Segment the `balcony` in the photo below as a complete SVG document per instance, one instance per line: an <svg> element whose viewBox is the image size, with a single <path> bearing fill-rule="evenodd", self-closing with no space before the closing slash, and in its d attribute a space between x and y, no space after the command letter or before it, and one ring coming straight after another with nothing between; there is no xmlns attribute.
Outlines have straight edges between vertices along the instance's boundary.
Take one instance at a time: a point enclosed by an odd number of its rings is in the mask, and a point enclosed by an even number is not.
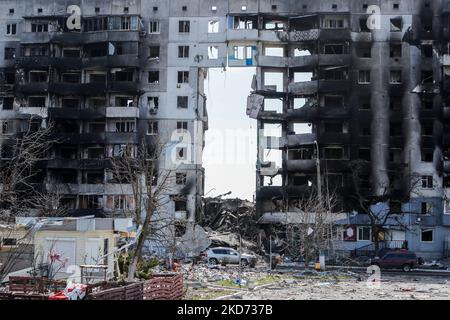
<svg viewBox="0 0 450 320"><path fill-rule="evenodd" d="M257 62L258 66L263 67L264 67L284 68L288 67L288 64L289 58L285 57L269 56L257 56Z"/></svg>
<svg viewBox="0 0 450 320"><path fill-rule="evenodd" d="M309 81L299 82L294 82L290 83L288 87L289 93L299 95L312 95L318 92L325 93L342 92L346 92L350 90L349 80L313 80Z"/></svg>
<svg viewBox="0 0 450 320"><path fill-rule="evenodd" d="M83 58L83 65L85 68L98 67L132 67L139 68L141 64L138 54L127 54L123 55L96 57Z"/></svg>
<svg viewBox="0 0 450 320"><path fill-rule="evenodd" d="M105 42L121 42L125 41L130 42L136 42L140 41L140 31L134 30L111 30L107 31L91 32L83 33L82 41L86 44L90 43Z"/></svg>
<svg viewBox="0 0 450 320"><path fill-rule="evenodd" d="M23 94L45 94L49 92L49 83L47 82L34 82L32 83L19 84L15 86L16 93L17 92Z"/></svg>
<svg viewBox="0 0 450 320"><path fill-rule="evenodd" d="M105 133L58 133L60 134L55 134L55 139L57 139L59 143L72 144L104 144L105 142Z"/></svg>
<svg viewBox="0 0 450 320"><path fill-rule="evenodd" d="M311 187L305 186L289 186L285 187L279 186L264 186L259 188L256 192L256 198L259 199L283 198L287 196L297 197L302 196L307 196L312 191Z"/></svg>
<svg viewBox="0 0 450 320"><path fill-rule="evenodd" d="M121 92L133 94L138 94L140 91L140 86L138 81L112 81L109 86L109 90L115 92Z"/></svg>
<svg viewBox="0 0 450 320"><path fill-rule="evenodd" d="M350 134L346 133L324 132L324 133L319 134L318 140L322 143L331 144L348 144L350 141Z"/></svg>
<svg viewBox="0 0 450 320"><path fill-rule="evenodd" d="M298 109L288 110L286 117L287 119L292 120L313 121L319 119L346 119L350 117L350 108L346 107L321 107L313 106L311 107L305 106Z"/></svg>
<svg viewBox="0 0 450 320"><path fill-rule="evenodd" d="M291 172L314 172L315 169L316 171L316 160L314 159L309 159L305 160L287 160L286 165L286 169Z"/></svg>
<svg viewBox="0 0 450 320"><path fill-rule="evenodd" d="M257 41L259 38L259 30L257 29L228 29L227 32L227 40L230 41L246 41L244 40Z"/></svg>
<svg viewBox="0 0 450 320"><path fill-rule="evenodd" d="M21 57L16 59L16 62L19 67L27 69L41 68L44 67L53 67L61 69L67 69L65 68L76 69L82 69L82 62L81 58L52 57L40 56L30 56L28 57Z"/></svg>
<svg viewBox="0 0 450 320"><path fill-rule="evenodd" d="M106 108L84 108L80 109L68 108L49 108L49 116L54 119L71 119L76 120L78 119L83 120L87 120L102 119L106 117Z"/></svg>
<svg viewBox="0 0 450 320"><path fill-rule="evenodd" d="M137 144L138 142L138 134L134 132L127 132L129 133L121 132L106 132L105 136L106 138L106 143L120 143L127 144L125 143Z"/></svg>
<svg viewBox="0 0 450 320"><path fill-rule="evenodd" d="M107 107L106 110L106 117L111 118L135 118L139 117L139 108L135 107Z"/></svg>
<svg viewBox="0 0 450 320"><path fill-rule="evenodd" d="M320 35L320 30L318 29L312 29L308 30L294 31L289 32L289 40L292 42L301 42L312 41L316 41L319 39Z"/></svg>
<svg viewBox="0 0 450 320"><path fill-rule="evenodd" d="M284 146L289 147L293 147L305 145L312 145L317 139L317 138L316 134L312 133L306 133L304 134L300 134L288 135L286 136Z"/></svg>

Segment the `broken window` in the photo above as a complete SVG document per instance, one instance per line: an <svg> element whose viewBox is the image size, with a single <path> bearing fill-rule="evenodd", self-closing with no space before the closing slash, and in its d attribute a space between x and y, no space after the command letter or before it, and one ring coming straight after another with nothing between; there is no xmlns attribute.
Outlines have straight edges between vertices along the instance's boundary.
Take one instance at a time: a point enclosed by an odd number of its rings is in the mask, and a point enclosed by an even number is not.
<svg viewBox="0 0 450 320"><path fill-rule="evenodd" d="M189 71L178 71L178 78L177 83L180 84L185 84L189 83Z"/></svg>
<svg viewBox="0 0 450 320"><path fill-rule="evenodd" d="M344 80L348 79L348 73L347 69L338 67L334 67L332 68L328 68L324 70L324 79L327 80L336 80L334 81Z"/></svg>
<svg viewBox="0 0 450 320"><path fill-rule="evenodd" d="M149 49L149 58L151 59L155 59L159 58L160 54L160 46L150 46Z"/></svg>
<svg viewBox="0 0 450 320"><path fill-rule="evenodd" d="M211 20L209 21L208 22L208 33L218 33L219 31L219 21L215 20Z"/></svg>
<svg viewBox="0 0 450 320"><path fill-rule="evenodd" d="M25 56L47 56L49 55L49 51L47 46L32 46L34 47L25 48L23 49L25 53Z"/></svg>
<svg viewBox="0 0 450 320"><path fill-rule="evenodd" d="M0 123L1 125L0 128L1 129L0 133L5 134L13 133L12 132L12 123L9 122L11 121L3 121L1 122Z"/></svg>
<svg viewBox="0 0 450 320"><path fill-rule="evenodd" d="M257 19L259 19L255 16L235 16L234 19L234 29L241 29L239 30L246 29L257 29Z"/></svg>
<svg viewBox="0 0 450 320"><path fill-rule="evenodd" d="M361 84L369 84L371 80L370 77L370 70L360 70L358 76L358 83Z"/></svg>
<svg viewBox="0 0 450 320"><path fill-rule="evenodd" d="M87 153L88 159L103 159L105 154L105 150L104 147L91 147L87 148Z"/></svg>
<svg viewBox="0 0 450 320"><path fill-rule="evenodd" d="M115 126L116 132L124 133L135 132L135 122L133 121L119 121L115 123Z"/></svg>
<svg viewBox="0 0 450 320"><path fill-rule="evenodd" d="M219 47L217 46L208 46L208 59L213 60L218 59L219 57L218 52L219 54Z"/></svg>
<svg viewBox="0 0 450 320"><path fill-rule="evenodd" d="M389 104L390 110L394 111L399 110L401 110L402 106L402 99L398 97L391 97L390 100Z"/></svg>
<svg viewBox="0 0 450 320"><path fill-rule="evenodd" d="M345 27L345 22L343 18L337 17L325 17L322 22L322 27L326 29L330 29L343 28Z"/></svg>
<svg viewBox="0 0 450 320"><path fill-rule="evenodd" d="M344 157L344 149L341 147L326 147L324 148L323 149L323 158L329 160L334 160L343 159Z"/></svg>
<svg viewBox="0 0 450 320"><path fill-rule="evenodd" d="M421 214L426 215L428 215L432 213L432 203L426 202L421 202Z"/></svg>
<svg viewBox="0 0 450 320"><path fill-rule="evenodd" d="M398 17L390 19L390 31L393 32L401 32L402 30L402 26L403 22L402 21L402 17Z"/></svg>
<svg viewBox="0 0 450 320"><path fill-rule="evenodd" d="M188 122L184 121L178 121L177 124L177 131L180 132L184 132L188 130Z"/></svg>
<svg viewBox="0 0 450 320"><path fill-rule="evenodd" d="M285 23L282 21L265 21L264 24L264 29L267 30L284 30L285 27Z"/></svg>
<svg viewBox="0 0 450 320"><path fill-rule="evenodd" d="M360 18L359 21L360 32L370 32L370 28L368 26L367 21L368 23L368 18Z"/></svg>
<svg viewBox="0 0 450 320"><path fill-rule="evenodd" d="M177 99L177 108L186 109L188 108L188 96L178 96Z"/></svg>
<svg viewBox="0 0 450 320"><path fill-rule="evenodd" d="M113 81L130 81L130 82L134 81L133 77L134 73L133 71L123 70L125 71L118 71L114 73L113 74Z"/></svg>
<svg viewBox="0 0 450 320"><path fill-rule="evenodd" d="M79 49L63 49L63 57L72 58L79 58L81 55L81 50Z"/></svg>
<svg viewBox="0 0 450 320"><path fill-rule="evenodd" d="M159 71L149 71L148 74L148 83L151 84L159 84Z"/></svg>
<svg viewBox="0 0 450 320"><path fill-rule="evenodd" d="M402 136L402 123L400 122L391 122L390 125L390 136L393 137L397 137Z"/></svg>
<svg viewBox="0 0 450 320"><path fill-rule="evenodd" d="M355 46L356 55L360 58L371 58L371 45L369 44L360 43Z"/></svg>
<svg viewBox="0 0 450 320"><path fill-rule="evenodd" d="M371 152L370 148L360 148L358 154L358 158L365 161L371 161Z"/></svg>
<svg viewBox="0 0 450 320"><path fill-rule="evenodd" d="M324 132L329 133L343 133L344 131L344 127L343 123L331 122L326 122L323 124Z"/></svg>
<svg viewBox="0 0 450 320"><path fill-rule="evenodd" d="M186 212L187 210L187 201L183 199L177 199L179 198L183 198L180 196L178 196L176 200L174 200L175 211L178 212Z"/></svg>
<svg viewBox="0 0 450 320"><path fill-rule="evenodd" d="M103 196L93 195L80 195L79 198L79 209L101 209L103 206Z"/></svg>
<svg viewBox="0 0 450 320"><path fill-rule="evenodd" d="M433 180L433 176L429 176L425 175L421 177L422 188L427 189L432 189L434 186Z"/></svg>
<svg viewBox="0 0 450 320"><path fill-rule="evenodd" d="M191 47L187 46L178 46L178 58L188 58L189 56L189 48Z"/></svg>
<svg viewBox="0 0 450 320"><path fill-rule="evenodd" d="M400 44L390 44L390 57L393 58L401 58L402 56L402 45Z"/></svg>
<svg viewBox="0 0 450 320"><path fill-rule="evenodd" d="M30 71L29 76L30 83L33 83L37 82L41 83L43 82L47 82L47 72L43 71Z"/></svg>
<svg viewBox="0 0 450 320"><path fill-rule="evenodd" d="M155 20L150 20L149 23L149 33L152 34L159 34L160 32L160 25L159 21Z"/></svg>
<svg viewBox="0 0 450 320"><path fill-rule="evenodd" d="M84 174L82 176L82 184L102 184L104 181L104 172L102 171L97 171L99 172L93 171L87 171L89 172L84 172Z"/></svg>
<svg viewBox="0 0 450 320"><path fill-rule="evenodd" d="M389 152L389 161L393 163L401 163L403 160L403 151L402 149L398 149L392 148Z"/></svg>
<svg viewBox="0 0 450 320"><path fill-rule="evenodd" d="M187 174L185 173L176 173L176 184L179 185L186 185Z"/></svg>
<svg viewBox="0 0 450 320"><path fill-rule="evenodd" d="M424 58L432 58L433 56L433 46L430 44L422 44L421 47L421 53Z"/></svg>
<svg viewBox="0 0 450 320"><path fill-rule="evenodd" d="M283 101L279 99L275 99L265 98L264 100L264 104L263 111L270 111L278 113L282 113L283 111Z"/></svg>
<svg viewBox="0 0 450 320"><path fill-rule="evenodd" d="M134 209L134 200L133 196L123 195L117 195L113 196L109 196L108 198L112 197L113 199L113 205L115 210L127 210Z"/></svg>
<svg viewBox="0 0 450 320"><path fill-rule="evenodd" d="M432 229L422 229L421 234L421 242L433 242L434 236L434 230Z"/></svg>
<svg viewBox="0 0 450 320"><path fill-rule="evenodd" d="M134 103L133 97L129 96L116 96L115 99L115 107L133 107Z"/></svg>
<svg viewBox="0 0 450 320"><path fill-rule="evenodd" d="M334 174L330 173L332 174L326 174L326 176L325 177L328 188L332 190L334 189L343 187L344 185L343 175L341 174Z"/></svg>
<svg viewBox="0 0 450 320"><path fill-rule="evenodd" d="M343 44L325 44L324 47L324 54L344 54L345 52L344 48L345 48Z"/></svg>
<svg viewBox="0 0 450 320"><path fill-rule="evenodd" d="M302 175L295 175L291 177L292 185L297 186L306 186L311 187L313 184L311 177Z"/></svg>
<svg viewBox="0 0 450 320"><path fill-rule="evenodd" d="M158 133L158 122L156 121L149 121L148 123L147 134L150 135L157 135Z"/></svg>
<svg viewBox="0 0 450 320"><path fill-rule="evenodd" d="M421 130L422 136L433 136L433 123L429 122L427 123L422 123L421 126Z"/></svg>
<svg viewBox="0 0 450 320"><path fill-rule="evenodd" d="M4 52L4 60L10 60L15 59L16 53L15 55L16 51L15 48L11 48L5 47Z"/></svg>
<svg viewBox="0 0 450 320"><path fill-rule="evenodd" d="M76 84L81 83L81 74L79 73L63 73L61 76L61 82L66 83L71 83Z"/></svg>
<svg viewBox="0 0 450 320"><path fill-rule="evenodd" d="M190 31L190 21L180 20L179 23L179 33L189 33Z"/></svg>
<svg viewBox="0 0 450 320"><path fill-rule="evenodd" d="M289 159L290 160L308 160L313 159L314 153L314 151L312 147L303 147L299 149L289 150L289 155L288 153Z"/></svg>
<svg viewBox="0 0 450 320"><path fill-rule="evenodd" d="M91 73L93 74L89 74L89 83L96 83L105 84L106 82L106 74L96 73Z"/></svg>
<svg viewBox="0 0 450 320"><path fill-rule="evenodd" d="M392 200L389 202L390 212L396 214L403 212L402 211L402 203L400 201L396 201Z"/></svg>
<svg viewBox="0 0 450 320"><path fill-rule="evenodd" d="M148 97L147 98L147 104L149 108L151 113L152 113L152 109L153 110L155 114L158 109L159 105L159 97L154 96L150 96Z"/></svg>
<svg viewBox="0 0 450 320"><path fill-rule="evenodd" d="M44 97L29 97L28 102L28 106L30 107L41 108L45 108L46 106L46 98Z"/></svg>
<svg viewBox="0 0 450 320"><path fill-rule="evenodd" d="M433 82L433 71L429 70L431 71L422 71L421 75L422 81L423 84L427 84L425 83L432 84Z"/></svg>
<svg viewBox="0 0 450 320"><path fill-rule="evenodd" d="M390 83L393 84L401 84L402 82L402 71L400 70L391 70L390 73Z"/></svg>
<svg viewBox="0 0 450 320"><path fill-rule="evenodd" d="M370 110L371 108L371 98L369 97L360 97L359 100L359 109L362 110Z"/></svg>
<svg viewBox="0 0 450 320"><path fill-rule="evenodd" d="M433 162L433 149L425 148L421 150L421 158L422 162Z"/></svg>
<svg viewBox="0 0 450 320"><path fill-rule="evenodd" d="M16 35L17 31L17 24L15 23L11 23L6 25L6 35Z"/></svg>
<svg viewBox="0 0 450 320"><path fill-rule="evenodd" d="M430 110L434 109L433 108L433 104L434 104L432 97L431 99L429 98L423 98L422 103L422 105L423 109Z"/></svg>
<svg viewBox="0 0 450 320"><path fill-rule="evenodd" d="M31 26L31 32L36 33L48 32L49 28L49 25L50 24L42 22L44 23L32 23Z"/></svg>
<svg viewBox="0 0 450 320"><path fill-rule="evenodd" d="M2 101L1 106L3 111L4 110L13 110L14 104L14 97L4 97L2 100L0 97L0 101Z"/></svg>

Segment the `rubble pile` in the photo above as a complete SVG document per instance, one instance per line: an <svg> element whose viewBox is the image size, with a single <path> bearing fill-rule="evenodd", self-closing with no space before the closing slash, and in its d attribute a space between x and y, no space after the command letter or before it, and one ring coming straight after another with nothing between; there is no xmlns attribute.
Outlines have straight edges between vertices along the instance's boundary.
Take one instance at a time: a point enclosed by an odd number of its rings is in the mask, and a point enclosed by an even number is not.
<svg viewBox="0 0 450 320"><path fill-rule="evenodd" d="M260 231L257 225L256 213L254 203L246 200L237 199L223 199L217 198L204 198L204 216L200 225L207 231L214 246L229 246L236 247L239 243L239 235L243 240L243 246L253 251L257 251L257 238Z"/></svg>

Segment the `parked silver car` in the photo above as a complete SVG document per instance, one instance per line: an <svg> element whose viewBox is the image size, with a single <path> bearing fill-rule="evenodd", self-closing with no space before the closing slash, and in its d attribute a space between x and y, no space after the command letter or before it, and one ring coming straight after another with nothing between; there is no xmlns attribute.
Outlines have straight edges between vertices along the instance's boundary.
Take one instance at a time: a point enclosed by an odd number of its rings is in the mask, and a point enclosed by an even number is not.
<svg viewBox="0 0 450 320"><path fill-rule="evenodd" d="M211 248L205 251L203 254L204 259L210 264L239 264L239 252L231 248L221 247L217 247L215 248ZM247 266L251 265L252 267L256 262L256 257L251 255L242 253L240 257L242 265Z"/></svg>

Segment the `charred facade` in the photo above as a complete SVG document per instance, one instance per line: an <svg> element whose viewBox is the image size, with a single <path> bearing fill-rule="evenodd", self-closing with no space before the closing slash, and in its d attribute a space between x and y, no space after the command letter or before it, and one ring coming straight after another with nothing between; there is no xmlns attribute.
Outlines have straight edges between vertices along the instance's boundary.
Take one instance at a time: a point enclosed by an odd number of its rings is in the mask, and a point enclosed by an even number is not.
<svg viewBox="0 0 450 320"><path fill-rule="evenodd" d="M333 1L261 0L130 1L64 0L44 1L6 0L1 2L1 82L2 160L8 161L7 139L23 129L23 115L37 115L42 126L49 120L54 122L62 141L42 164L42 181L45 188L57 188L64 196L64 202L75 214L96 213L101 215L118 212L127 204L127 194L110 180L107 174L108 160L141 141L155 136L170 143L174 131L187 130L192 138L188 145L175 150L187 154L188 160L174 169L174 192L167 197L181 194L185 200L168 201L167 211L177 219L194 221L201 210L204 177L201 160L207 116L203 83L209 67L256 67L257 71L246 113L258 122L258 149L256 193L257 213L263 222L266 216L295 212L301 200L316 190L318 183L340 195L343 211L350 215L344 224L357 226L358 241L343 243L349 250L369 244L366 216L360 212L357 201L349 196L357 191L369 199L376 199L376 210L398 212L408 231L393 228L392 237L408 241L412 250L438 255L449 241L450 207L447 200L449 193L450 101L447 94L450 89L449 27L450 4L443 0L337 0ZM81 7L81 30L70 30L67 26L69 5ZM170 162L162 158L161 167L171 167Z"/></svg>

